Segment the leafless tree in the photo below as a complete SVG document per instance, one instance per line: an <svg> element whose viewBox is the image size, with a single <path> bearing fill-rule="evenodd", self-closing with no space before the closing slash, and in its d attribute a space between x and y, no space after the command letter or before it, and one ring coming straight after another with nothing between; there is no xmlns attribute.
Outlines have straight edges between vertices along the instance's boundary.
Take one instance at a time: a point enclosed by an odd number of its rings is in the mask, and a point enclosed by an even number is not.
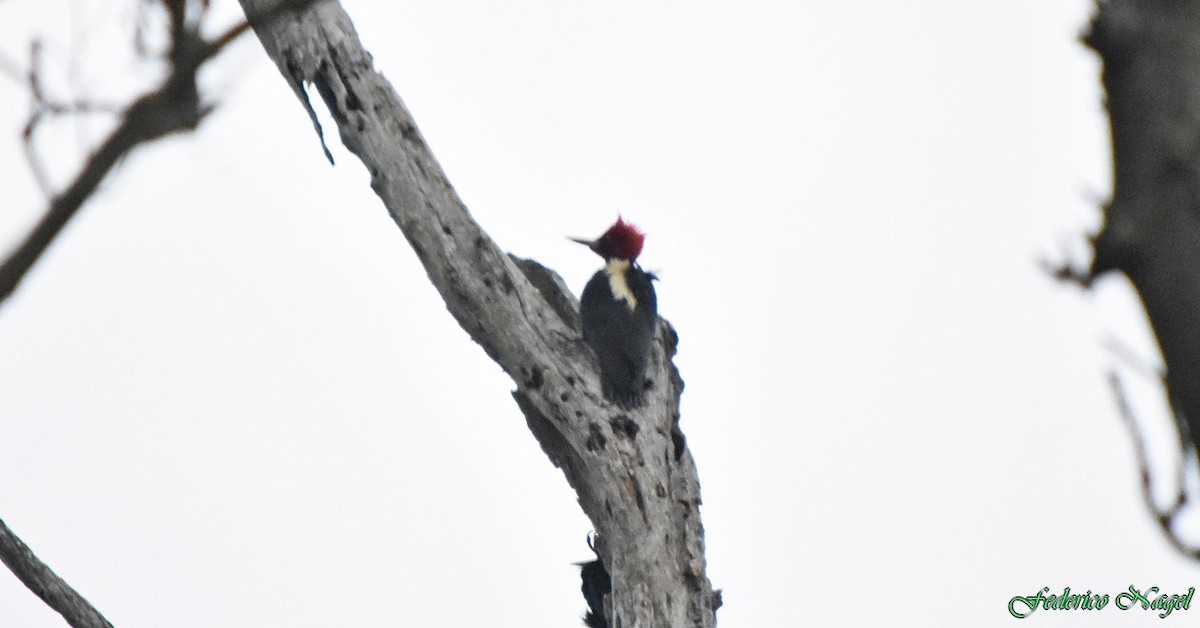
<svg viewBox="0 0 1200 628"><path fill-rule="evenodd" d="M305 85L314 86L336 122L341 140L368 168L372 186L418 256L454 318L512 378L517 388L513 395L547 456L563 471L598 533L598 555L613 579L609 626L713 626L717 601L706 574L698 476L679 425L679 397L684 385L671 361L676 345L675 331L662 320L648 376L656 384L639 410L622 411L602 398L594 358L581 340L577 322L577 303L558 276L533 261L509 257L469 216L391 84L376 70L340 4L326 0L276 19L250 20L263 46L320 131ZM241 0L248 15L262 15L273 0Z"/></svg>
<svg viewBox="0 0 1200 628"><path fill-rule="evenodd" d="M320 133L321 128L305 87L314 86L337 124L341 140L369 169L372 186L416 253L454 318L515 382L513 396L546 454L563 472L597 531L596 550L614 585L604 608L610 626L713 626L720 599L707 579L697 471L679 426L679 399L684 385L672 362L678 337L667 321L660 321L648 375L654 384L638 410L622 410L603 399L595 360L578 332L578 303L557 275L535 262L509 256L471 219L392 86L375 70L343 8L334 0L241 0L250 24ZM208 4L202 0L166 0L162 3L171 19L170 75L156 90L135 100L68 189L52 198L49 209L25 241L0 266L0 300L4 300L117 161L140 144L173 132L194 129L212 107L198 95L195 70L247 27L244 23L212 41L203 40L196 25ZM75 626L107 626L98 613L70 613L41 590L68 591L71 604L86 603L60 580L49 587L32 584L22 574L51 573L5 528L0 540L6 564Z"/></svg>

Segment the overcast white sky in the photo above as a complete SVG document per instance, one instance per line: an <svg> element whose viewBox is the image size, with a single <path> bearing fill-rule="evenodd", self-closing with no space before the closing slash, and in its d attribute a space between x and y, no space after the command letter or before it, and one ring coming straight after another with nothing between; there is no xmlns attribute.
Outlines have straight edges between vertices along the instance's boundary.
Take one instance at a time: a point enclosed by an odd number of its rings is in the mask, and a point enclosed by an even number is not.
<svg viewBox="0 0 1200 628"><path fill-rule="evenodd" d="M1129 288L1110 280L1091 296L1053 283L1037 267L1038 258L1080 248L1079 235L1097 224L1096 204L1109 190L1108 149L1096 57L1076 42L1091 10L1087 0L991 2L414 2L345 2L379 68L392 80L474 217L507 249L557 269L578 292L599 261L563 236L596 236L620 213L649 233L642 264L659 273L660 312L679 329L685 432L701 473L710 579L725 591L720 626L1165 626L1147 611L1041 612L1020 623L1006 614L1008 599L1047 587L1116 594L1132 584L1184 593L1200 570L1171 552L1142 506L1130 443L1105 383L1111 336L1152 362L1155 355ZM330 137L339 165L330 168L302 110L256 41L248 37L219 59L204 81L221 106L196 134L165 140L127 159L0 312L0 516L118 627L463 626L577 626L584 606L573 561L588 559L587 523L559 471L543 455L510 397L511 383L453 322L353 157ZM121 102L137 83L128 53L134 0L55 2L0 2L0 52L24 66L29 38L43 36L55 92ZM0 245L15 242L45 205L19 147L27 94L0 76ZM60 182L107 127L100 119L48 128L40 146ZM63 623L12 577L0 572L0 626L42 628ZM1150 385L1130 376L1145 417L1160 421ZM216 1L222 21L235 19L236 3Z"/></svg>

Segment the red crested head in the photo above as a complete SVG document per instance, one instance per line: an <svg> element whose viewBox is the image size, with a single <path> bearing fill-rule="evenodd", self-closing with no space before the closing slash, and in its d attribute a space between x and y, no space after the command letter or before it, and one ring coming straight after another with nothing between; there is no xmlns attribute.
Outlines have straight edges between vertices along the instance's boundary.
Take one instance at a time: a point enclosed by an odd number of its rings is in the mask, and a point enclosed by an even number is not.
<svg viewBox="0 0 1200 628"><path fill-rule="evenodd" d="M599 238L593 241L571 238L575 241L588 246L595 252L606 259L621 259L633 262L639 256L646 236L631 224L618 217L617 222L612 226Z"/></svg>

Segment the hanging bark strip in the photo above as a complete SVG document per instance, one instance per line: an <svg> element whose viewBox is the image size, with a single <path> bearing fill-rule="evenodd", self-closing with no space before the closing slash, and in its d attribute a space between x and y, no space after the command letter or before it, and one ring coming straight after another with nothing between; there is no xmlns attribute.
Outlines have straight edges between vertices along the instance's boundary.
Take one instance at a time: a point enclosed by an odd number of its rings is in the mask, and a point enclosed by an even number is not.
<svg viewBox="0 0 1200 628"><path fill-rule="evenodd" d="M514 396L536 438L553 463L561 468L599 534L598 551L613 579L610 625L654 627L713 626L715 597L706 574L697 471L678 425L682 381L671 361L678 337L666 321L660 321L648 376L655 384L639 410L627 412L603 401L595 362L578 332L578 303L555 274L535 262L511 258L475 223L459 199L391 84L378 73L339 3L325 0L276 18L251 21L256 33L321 136L321 128L304 87L313 85L336 122L342 143L368 168L372 186L417 255L453 317L516 384ZM241 0L247 15L260 15L274 0Z"/></svg>

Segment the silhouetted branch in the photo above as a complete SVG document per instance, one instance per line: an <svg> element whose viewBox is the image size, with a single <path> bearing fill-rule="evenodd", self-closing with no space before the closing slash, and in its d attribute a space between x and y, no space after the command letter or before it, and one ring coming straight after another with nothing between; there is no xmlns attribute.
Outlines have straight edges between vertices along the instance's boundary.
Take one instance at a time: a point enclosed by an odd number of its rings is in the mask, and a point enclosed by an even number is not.
<svg viewBox="0 0 1200 628"><path fill-rule="evenodd" d="M1091 288L1096 278L1089 268L1074 265L1069 262L1053 262L1047 258L1041 258L1039 262L1039 267L1052 278L1058 281L1075 285L1086 290Z"/></svg>
<svg viewBox="0 0 1200 628"><path fill-rule="evenodd" d="M69 625L75 628L112 628L111 624L85 599L35 556L31 550L0 519L0 559L22 582L51 608L63 616Z"/></svg>
<svg viewBox="0 0 1200 628"><path fill-rule="evenodd" d="M163 3L171 19L172 37L169 54L170 72L157 89L141 96L125 108L120 122L88 159L69 186L60 194L52 195L49 208L28 235L0 265L0 303L11 296L27 273L119 160L138 146L172 133L196 128L213 107L202 103L196 85L196 74L202 64L213 57L248 28L247 22L233 27L213 41L206 41L198 34L206 0L189 17L189 6L186 0L168 0ZM33 554L31 550L0 521L0 559L23 583L76 628L112 628L107 620ZM34 146L35 131L46 116L116 110L89 103L55 103L45 93L41 85L40 42L31 43L30 66L27 78L32 104L30 117L22 134L26 152L36 179L48 197L54 193ZM4 71L10 74L11 64L4 63Z"/></svg>
<svg viewBox="0 0 1200 628"><path fill-rule="evenodd" d="M248 21L235 25L210 41L202 38L199 31L209 0L161 0L171 28L170 48L165 55L171 70L159 86L123 108L81 101L65 103L53 101L42 88L41 43L35 40L30 47L30 70L24 73L6 57L0 57L0 72L28 85L32 109L21 136L35 178L50 200L50 207L24 240L0 264L0 304L11 296L35 263L117 163L138 146L175 132L194 130L214 107L201 102L195 80L199 68L250 28ZM123 114L116 128L98 146L65 190L55 195L33 143L37 129L46 117L99 112ZM0 521L0 559L22 582L76 628L112 628L107 620L33 554L31 550ZM312 0L291 3L281 0L252 15L263 22L277 14L307 7ZM145 49L141 24L135 34L135 47L142 53Z"/></svg>
<svg viewBox="0 0 1200 628"><path fill-rule="evenodd" d="M1162 0L1109 0L1097 3L1097 10L1083 42L1098 52L1103 62L1102 76L1111 125L1114 167L1114 190L1110 202L1103 207L1103 225L1093 240L1094 254L1089 274L1095 277L1114 270L1129 277L1143 303L1164 358L1168 395L1177 416L1187 422L1192 437L1200 437L1200 314L1200 136L1200 47L1200 3Z"/></svg>
<svg viewBox="0 0 1200 628"><path fill-rule="evenodd" d="M1088 286L1095 279L1109 272L1120 272L1130 279L1145 309L1163 357L1166 393L1181 443L1194 452L1200 440L1200 133L1200 46L1200 3L1169 0L1097 0L1095 14L1082 41L1100 55L1112 141L1114 185L1110 200L1102 206L1103 223L1091 241L1094 253L1087 271L1065 270L1056 276ZM1175 546L1186 555L1197 558L1197 549L1183 547L1170 528L1180 508L1158 509L1147 503ZM1144 450L1134 423L1130 423L1147 482L1149 482ZM1114 384L1123 417L1132 418L1118 383ZM1194 456L1184 456L1181 464L1193 464Z"/></svg>
<svg viewBox="0 0 1200 628"><path fill-rule="evenodd" d="M30 113L22 132L23 146L30 169L43 194L49 199L53 196L53 188L36 148L36 132L46 118L70 115L104 113L115 115L121 113L122 107L86 101L60 102L51 99L44 91L41 84L41 44L36 40L31 44L30 69L27 74L27 84L30 94Z"/></svg>
<svg viewBox="0 0 1200 628"><path fill-rule="evenodd" d="M194 130L214 106L202 103L196 85L196 75L201 65L218 53L248 28L247 22L233 27L211 42L200 37L199 26L203 10L189 17L188 3L182 0L164 0L163 5L168 11L173 37L167 56L171 70L158 88L138 98L125 109L120 122L93 153L65 190L51 198L50 206L28 235L0 265L0 303L10 297L27 273L118 161L138 146L175 132ZM35 107L23 134L31 165L39 184L48 195L53 193L32 144L34 133L43 116L52 113L71 113L90 110L88 106L74 105L51 106L41 89L37 43L32 48L29 81Z"/></svg>
<svg viewBox="0 0 1200 628"><path fill-rule="evenodd" d="M1190 450L1186 445L1181 448L1181 455L1175 467L1176 479L1175 495L1166 508L1160 508L1156 503L1153 496L1154 479L1150 467L1149 457L1145 439L1119 377L1115 371L1109 371L1108 381L1115 398L1119 414L1125 423L1134 446L1135 457L1140 471L1143 502L1168 541L1178 552L1190 558L1200 560L1200 547L1189 546L1175 531L1174 526L1177 517L1190 502L1186 491L1184 478L1188 459L1187 454Z"/></svg>

